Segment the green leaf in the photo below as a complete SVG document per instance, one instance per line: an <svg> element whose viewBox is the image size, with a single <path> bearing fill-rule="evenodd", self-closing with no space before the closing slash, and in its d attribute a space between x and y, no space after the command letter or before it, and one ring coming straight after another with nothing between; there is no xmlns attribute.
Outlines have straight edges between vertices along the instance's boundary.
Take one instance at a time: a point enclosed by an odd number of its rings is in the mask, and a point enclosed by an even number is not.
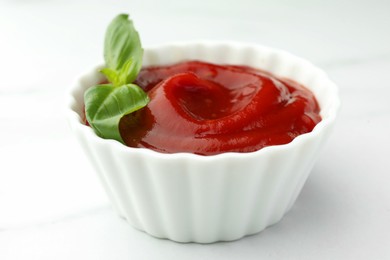
<svg viewBox="0 0 390 260"><path fill-rule="evenodd" d="M116 71L109 68L104 68L100 70L101 73L105 75L109 82L110 82L115 86L119 85L119 80L118 76L119 76L117 72Z"/></svg>
<svg viewBox="0 0 390 260"><path fill-rule="evenodd" d="M135 111L147 105L149 101L147 94L139 87L133 84L128 84L118 87L114 87L110 84L105 84L92 87L85 92L84 96L86 115L88 122L100 137L108 139L114 139L123 143L123 140L119 131L119 122L122 117Z"/></svg>
<svg viewBox="0 0 390 260"><path fill-rule="evenodd" d="M142 61L143 51L138 33L135 29L131 20L129 20L127 14L120 14L109 25L105 36L104 55L106 66L110 69L118 72L131 60L132 71L127 78L126 82L120 82L123 83L130 83L134 81L142 66Z"/></svg>
<svg viewBox="0 0 390 260"><path fill-rule="evenodd" d="M142 108L148 104L149 99L146 93L139 87L131 83L135 80L141 69L142 65L142 61L143 51L138 33L135 29L132 21L128 19L128 15L122 14L116 17L109 25L105 36L104 54L106 65L101 71L111 83L95 86L88 89L84 94L85 110L87 120L90 125L100 137L108 139L114 139L124 143L119 130L119 125L120 119L124 116Z"/></svg>
<svg viewBox="0 0 390 260"><path fill-rule="evenodd" d="M136 78L138 74L139 71L138 68L135 68L138 64L134 62L132 58L125 63L119 72L118 78L118 82L119 80L120 84L124 84L133 82Z"/></svg>

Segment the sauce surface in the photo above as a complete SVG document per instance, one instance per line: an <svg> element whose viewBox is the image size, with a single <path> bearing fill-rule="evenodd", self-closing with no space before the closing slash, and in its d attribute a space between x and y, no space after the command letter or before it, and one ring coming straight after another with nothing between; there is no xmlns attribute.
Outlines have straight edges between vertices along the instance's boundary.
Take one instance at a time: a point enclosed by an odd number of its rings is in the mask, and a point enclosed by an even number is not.
<svg viewBox="0 0 390 260"><path fill-rule="evenodd" d="M166 153L188 152L203 155L210 155L228 152L252 152L267 146L290 143L297 136L311 131L321 119L319 114L320 108L313 94L307 89L294 81L277 78L269 73L246 66L219 65L196 61L189 61L168 66L148 67L142 69L135 83L145 90L150 98L150 103L143 109L122 118L119 127L124 142L131 147L143 147Z"/></svg>

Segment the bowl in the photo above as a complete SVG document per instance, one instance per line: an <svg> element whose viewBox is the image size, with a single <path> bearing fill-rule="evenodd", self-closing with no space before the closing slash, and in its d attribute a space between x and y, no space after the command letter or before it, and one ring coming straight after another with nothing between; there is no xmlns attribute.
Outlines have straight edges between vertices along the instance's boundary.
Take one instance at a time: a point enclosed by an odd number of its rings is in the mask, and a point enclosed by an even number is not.
<svg viewBox="0 0 390 260"><path fill-rule="evenodd" d="M166 65L187 60L200 60L220 64L246 65L268 71L279 77L292 79L304 85L314 93L321 108L320 113L322 120L311 132L298 136L291 143L266 147L258 151L247 153L235 153L231 152L208 156L185 153L166 154L143 148L130 148L116 141L99 138L91 128L84 123L83 102L83 95L86 89L100 82L103 78L96 68L80 78L70 92L67 107L67 115L70 126L96 171L115 210L134 227L158 238L165 238L179 242L211 243L218 241L230 241L239 239L245 236L257 233L278 222L291 208L300 192L324 144L332 130L340 104L337 87L323 71L303 59L283 51L254 44L231 42L215 42L202 41L186 43L170 43L145 49L143 65Z"/></svg>

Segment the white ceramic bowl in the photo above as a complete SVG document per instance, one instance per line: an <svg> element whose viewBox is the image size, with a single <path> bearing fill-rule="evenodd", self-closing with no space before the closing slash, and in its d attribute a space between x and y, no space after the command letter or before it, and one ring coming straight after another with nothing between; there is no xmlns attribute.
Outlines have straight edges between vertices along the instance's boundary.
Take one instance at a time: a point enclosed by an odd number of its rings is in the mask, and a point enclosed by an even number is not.
<svg viewBox="0 0 390 260"><path fill-rule="evenodd" d="M245 65L266 70L278 76L292 79L304 85L314 93L321 108L322 121L309 133L301 135L288 144L267 147L255 152L247 153L226 153L210 156L203 156L187 153L165 154L142 148L129 148L116 141L103 139L97 136L92 129L83 123L83 94L86 89L100 81L102 77L96 69L81 78L71 91L67 114L72 129L96 170L114 207L131 225L156 237L182 242L191 242L206 243L235 240L247 235L254 234L273 224L277 223L292 206L311 170L320 149L328 137L335 120L340 103L337 88L324 72L302 59L285 52L257 45L227 42L197 42L195 43L174 43L146 49L144 56L144 65L161 65L194 59L223 64Z"/></svg>

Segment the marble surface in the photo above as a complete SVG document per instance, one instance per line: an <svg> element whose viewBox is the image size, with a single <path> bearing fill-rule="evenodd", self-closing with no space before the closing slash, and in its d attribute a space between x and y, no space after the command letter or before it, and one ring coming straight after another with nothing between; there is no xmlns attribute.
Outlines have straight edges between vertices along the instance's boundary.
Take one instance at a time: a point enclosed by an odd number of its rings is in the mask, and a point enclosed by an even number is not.
<svg viewBox="0 0 390 260"><path fill-rule="evenodd" d="M123 1L29 0L8 1L0 0L0 73L2 77L0 88L0 259L206 259L390 259L390 171L388 165L390 150L390 1L335 1L271 1L239 0L194 1L164 0ZM113 211L89 163L71 134L62 113L65 91L79 75L102 62L102 40L107 23L119 12L131 13L145 46L175 40L185 41L199 39L248 41L284 49L310 60L325 70L339 86L343 104L334 133L324 149L295 205L282 221L259 234L233 242L207 245L183 244L153 238L132 228Z"/></svg>

